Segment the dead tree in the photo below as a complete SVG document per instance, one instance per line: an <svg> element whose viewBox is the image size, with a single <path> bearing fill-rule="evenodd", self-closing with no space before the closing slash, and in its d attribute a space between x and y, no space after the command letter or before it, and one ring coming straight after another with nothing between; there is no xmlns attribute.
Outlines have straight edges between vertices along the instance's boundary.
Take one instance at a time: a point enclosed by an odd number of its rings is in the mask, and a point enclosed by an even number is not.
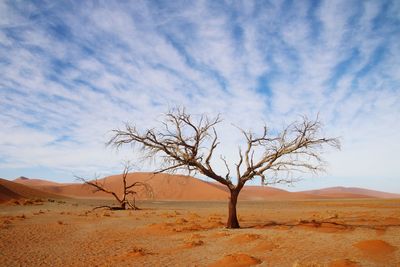
<svg viewBox="0 0 400 267"><path fill-rule="evenodd" d="M227 228L240 228L236 211L238 197L241 190L247 182L257 177L261 178L262 184L266 185L282 183L290 183L295 181L293 174L297 172L317 172L323 170L324 162L320 156L324 145L329 145L340 149L340 141L336 138L326 138L320 136L321 124L318 118L311 120L304 116L301 121L292 123L279 133L273 135L265 125L262 135L257 135L250 131L240 129L245 139L244 147L239 146L238 155L238 161L235 165L235 173L233 174L224 156L220 157L226 168L226 173L222 175L215 172L211 164L215 150L219 144L218 137L215 126L222 121L219 116L213 118L203 115L195 119L183 109L178 109L167 112L160 128L150 129L140 132L134 125L126 124L124 128L113 130L114 135L107 144L119 147L126 144L134 144L139 145L146 158L150 159L160 155L163 165L157 172L184 170L200 173L226 186L230 191L229 210ZM232 178L236 178L236 184Z"/></svg>
<svg viewBox="0 0 400 267"><path fill-rule="evenodd" d="M94 188L94 192L103 192L112 195L118 202L119 206L99 206L94 209L103 208L107 208L113 210L122 210L131 209L136 210L140 209L136 205L135 198L138 192L133 190L135 189L133 188L142 187L148 195L152 196L152 189L150 185L145 182L136 181L130 184L127 183L127 177L129 172L131 168L128 163L124 165L124 170L122 174L122 178L123 192L121 197L116 193L106 188L105 184L105 180L101 181L100 182L97 178L90 181L80 177L76 178L81 181L85 184L90 186ZM132 197L132 201L128 200L130 195Z"/></svg>

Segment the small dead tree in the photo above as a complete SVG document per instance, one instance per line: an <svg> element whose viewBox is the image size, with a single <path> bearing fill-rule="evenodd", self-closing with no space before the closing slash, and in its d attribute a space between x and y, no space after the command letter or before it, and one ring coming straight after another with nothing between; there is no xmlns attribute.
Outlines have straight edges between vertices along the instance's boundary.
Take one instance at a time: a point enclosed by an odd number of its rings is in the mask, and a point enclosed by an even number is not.
<svg viewBox="0 0 400 267"><path fill-rule="evenodd" d="M215 150L219 144L218 137L215 126L222 121L219 116L213 118L203 115L195 119L183 109L177 109L166 113L161 127L157 129L149 129L142 132L130 124L126 124L124 129L113 130L114 135L107 144L119 147L126 144L138 144L145 153L145 158L151 159L155 156L161 156L163 164L158 173L167 171L171 172L183 169L189 172L198 172L226 186L230 192L228 221L227 228L239 228L236 209L238 197L241 190L247 182L257 177L261 178L262 184L266 185L282 183L291 183L295 181L293 174L297 172L318 172L323 170L323 161L320 155L325 144L340 149L340 141L336 138L328 138L320 137L321 124L318 119L310 120L304 116L301 121L292 123L279 133L271 134L265 125L262 135L257 135L250 131L240 129L245 139L245 147L239 146L238 161L235 165L235 174L232 173L224 156L220 157L226 168L226 173L222 175L216 173L211 163ZM236 176L236 183L231 179Z"/></svg>
<svg viewBox="0 0 400 267"><path fill-rule="evenodd" d="M103 192L112 195L118 202L119 206L99 206L94 209L103 208L107 208L111 210L122 210L131 209L136 210L140 209L136 205L135 198L138 192L133 189L136 187L142 187L148 195L152 196L152 189L150 185L145 182L136 181L130 184L127 183L127 177L131 168L130 163L126 163L122 175L121 179L122 177L123 192L121 197L117 193L106 188L104 179L101 183L96 177L94 180L87 180L81 177L76 178L81 181L85 184L90 186L94 188L94 192ZM132 201L128 200L130 195L132 197Z"/></svg>

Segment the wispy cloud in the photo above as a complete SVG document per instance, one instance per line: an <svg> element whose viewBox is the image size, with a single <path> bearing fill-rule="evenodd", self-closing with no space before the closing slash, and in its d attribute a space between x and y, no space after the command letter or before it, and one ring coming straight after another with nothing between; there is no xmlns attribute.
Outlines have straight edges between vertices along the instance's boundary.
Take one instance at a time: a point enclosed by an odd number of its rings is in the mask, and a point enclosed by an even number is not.
<svg viewBox="0 0 400 267"><path fill-rule="evenodd" d="M398 1L239 1L229 4L219 1L194 1L76 2L27 2L1 1L0 6L0 149L0 173L17 175L20 169L37 168L57 170L69 177L72 171L86 173L115 171L120 159L133 155L128 150L117 154L104 146L109 130L121 126L124 121L134 121L145 127L154 124L159 115L171 106L184 105L192 112L222 113L226 120L221 129L221 137L225 139L225 151L230 159L234 160L238 135L230 123L257 130L265 121L278 127L297 118L301 114L312 116L319 112L326 126L326 134L343 138L343 152L330 152L326 158L331 162L328 175L342 182L353 185L364 180L367 186L400 192L399 185L393 182L400 174L400 167L396 161L400 134L400 61L400 5Z"/></svg>

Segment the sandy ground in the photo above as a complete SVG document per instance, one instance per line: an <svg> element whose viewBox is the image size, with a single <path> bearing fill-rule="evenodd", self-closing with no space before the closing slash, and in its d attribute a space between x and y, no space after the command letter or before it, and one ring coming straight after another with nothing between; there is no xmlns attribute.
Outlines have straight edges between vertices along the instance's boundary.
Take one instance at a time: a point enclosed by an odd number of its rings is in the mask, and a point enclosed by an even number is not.
<svg viewBox="0 0 400 267"><path fill-rule="evenodd" d="M150 201L138 203L143 210L133 211L123 211L91 210L94 206L106 201L94 200L74 200L30 203L29 205L0 205L0 266L253 266L400 266L400 200L370 200L272 201L254 202L240 201L238 209L242 229L230 230L224 228L227 211L227 202L194 202Z"/></svg>

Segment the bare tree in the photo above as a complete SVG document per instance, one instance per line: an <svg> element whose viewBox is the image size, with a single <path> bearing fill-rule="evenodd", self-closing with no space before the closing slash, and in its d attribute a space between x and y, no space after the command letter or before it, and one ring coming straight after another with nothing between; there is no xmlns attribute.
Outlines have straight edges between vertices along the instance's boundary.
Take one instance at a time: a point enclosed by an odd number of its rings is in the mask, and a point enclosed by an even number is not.
<svg viewBox="0 0 400 267"><path fill-rule="evenodd" d="M126 163L122 174L122 178L123 192L121 197L116 193L106 188L105 184L105 180L100 181L96 178L93 180L87 180L81 177L76 178L81 181L85 184L90 186L94 188L94 192L103 192L112 195L117 201L119 205L115 207L113 206L99 206L94 209L101 208L108 208L112 210L122 210L131 209L135 210L140 209L136 205L135 197L138 193L133 189L141 186L150 197L153 194L151 186L145 182L136 181L130 184L127 183L127 178L128 174L131 169L130 163ZM130 195L132 198L132 202L128 200Z"/></svg>
<svg viewBox="0 0 400 267"><path fill-rule="evenodd" d="M321 124L318 119L310 120L303 116L301 122L294 122L278 134L271 134L265 125L262 135L257 135L250 131L240 130L245 138L245 147L239 146L238 155L239 159L235 166L235 174L232 173L224 156L220 157L226 168L226 173L222 175L216 173L211 163L215 150L219 144L218 137L215 126L222 121L219 116L213 118L203 115L195 119L183 109L176 109L166 113L161 127L157 129L148 129L142 132L130 124L126 124L124 129L113 130L114 135L107 144L119 147L126 144L137 144L145 154L145 158L150 159L160 155L163 165L157 173L167 171L171 172L183 169L189 172L198 172L226 186L230 190L229 213L226 228L239 228L236 209L239 194L245 183L259 176L264 185L295 182L293 174L297 172L318 172L323 170L324 162L320 156L324 145L329 145L340 149L340 141L336 138L328 138L320 137ZM233 176L237 178L236 184L232 180Z"/></svg>

